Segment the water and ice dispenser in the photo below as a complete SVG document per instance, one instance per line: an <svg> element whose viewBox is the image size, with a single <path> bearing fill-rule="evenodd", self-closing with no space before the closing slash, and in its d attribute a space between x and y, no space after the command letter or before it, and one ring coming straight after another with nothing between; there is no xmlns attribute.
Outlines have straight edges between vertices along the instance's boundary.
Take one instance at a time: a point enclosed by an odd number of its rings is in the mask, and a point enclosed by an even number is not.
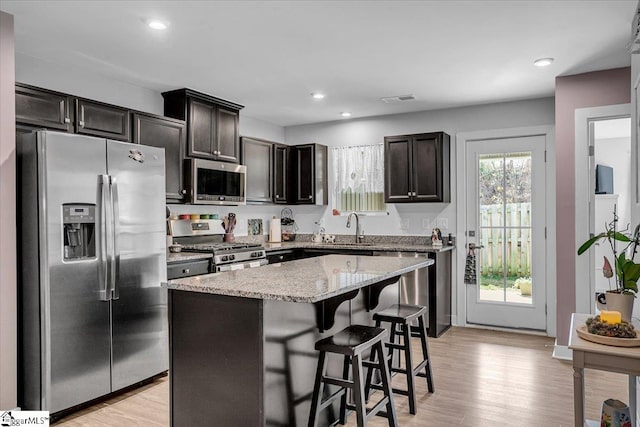
<svg viewBox="0 0 640 427"><path fill-rule="evenodd" d="M65 261L70 260L76 260L86 258L94 258L96 255L96 243L95 228L96 224L95 205L65 204L63 207L63 233L64 247L63 256Z"/></svg>

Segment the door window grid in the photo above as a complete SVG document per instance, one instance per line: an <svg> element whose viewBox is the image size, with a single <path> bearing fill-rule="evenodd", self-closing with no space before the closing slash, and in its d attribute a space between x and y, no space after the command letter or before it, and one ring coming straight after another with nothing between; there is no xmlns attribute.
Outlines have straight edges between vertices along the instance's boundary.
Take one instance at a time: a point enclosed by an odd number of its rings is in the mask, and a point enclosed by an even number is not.
<svg viewBox="0 0 640 427"><path fill-rule="evenodd" d="M485 246L479 253L478 262L480 291L478 297L480 301L525 304L532 304L531 255L531 168L532 152L522 153L502 153L481 155L478 160L479 175L478 192L479 198L478 209L480 245Z"/></svg>

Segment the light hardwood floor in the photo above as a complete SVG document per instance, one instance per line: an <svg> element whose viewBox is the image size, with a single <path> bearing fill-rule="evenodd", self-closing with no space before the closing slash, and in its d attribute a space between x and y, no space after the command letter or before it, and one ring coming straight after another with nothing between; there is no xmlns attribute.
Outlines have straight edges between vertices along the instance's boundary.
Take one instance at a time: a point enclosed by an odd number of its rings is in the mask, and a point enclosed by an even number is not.
<svg viewBox="0 0 640 427"><path fill-rule="evenodd" d="M427 394L425 378L417 378L418 415L409 415L407 398L394 396L400 426L473 426L480 427L497 425L506 426L559 426L566 427L573 426L573 371L570 363L551 358L554 339L536 336L468 328L453 328L440 337L429 341L436 390L434 394ZM56 426L74 427L79 426L104 427L137 426L165 426L169 424L169 378L163 378L144 387L71 415L59 421ZM615 398L628 403L626 376L598 371L585 370L586 417L598 420L601 402L608 398ZM370 421L370 426L387 426L386 419L375 417ZM394 385L402 386L404 376L396 375ZM414 359L419 357L419 343L414 342ZM348 426L356 426L354 414L349 417Z"/></svg>

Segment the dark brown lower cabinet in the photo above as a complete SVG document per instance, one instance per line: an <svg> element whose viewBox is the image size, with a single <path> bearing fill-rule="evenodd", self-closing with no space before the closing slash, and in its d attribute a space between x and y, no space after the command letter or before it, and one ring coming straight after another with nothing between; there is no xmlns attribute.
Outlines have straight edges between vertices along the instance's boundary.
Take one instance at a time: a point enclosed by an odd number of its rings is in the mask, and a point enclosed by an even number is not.
<svg viewBox="0 0 640 427"><path fill-rule="evenodd" d="M185 121L165 117L139 113L134 113L133 118L133 142L138 144L151 146L165 149L165 164L166 196L167 200L174 203L183 201L187 193L184 184L183 163L185 148Z"/></svg>

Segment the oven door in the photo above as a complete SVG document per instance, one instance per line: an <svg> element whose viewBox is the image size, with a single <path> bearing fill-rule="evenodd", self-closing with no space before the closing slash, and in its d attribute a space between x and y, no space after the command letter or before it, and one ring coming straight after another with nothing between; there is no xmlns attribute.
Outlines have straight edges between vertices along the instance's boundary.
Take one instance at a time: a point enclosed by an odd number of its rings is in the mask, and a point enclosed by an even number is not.
<svg viewBox="0 0 640 427"><path fill-rule="evenodd" d="M243 262L226 264L220 265L215 265L214 268L215 272L219 272L239 270L247 268L254 268L262 266L269 264L268 263L267 259L258 259L260 260L255 260Z"/></svg>
<svg viewBox="0 0 640 427"><path fill-rule="evenodd" d="M242 205L246 204L246 166L234 164L197 159L188 159L189 181L189 186L191 203L196 204L229 205Z"/></svg>

